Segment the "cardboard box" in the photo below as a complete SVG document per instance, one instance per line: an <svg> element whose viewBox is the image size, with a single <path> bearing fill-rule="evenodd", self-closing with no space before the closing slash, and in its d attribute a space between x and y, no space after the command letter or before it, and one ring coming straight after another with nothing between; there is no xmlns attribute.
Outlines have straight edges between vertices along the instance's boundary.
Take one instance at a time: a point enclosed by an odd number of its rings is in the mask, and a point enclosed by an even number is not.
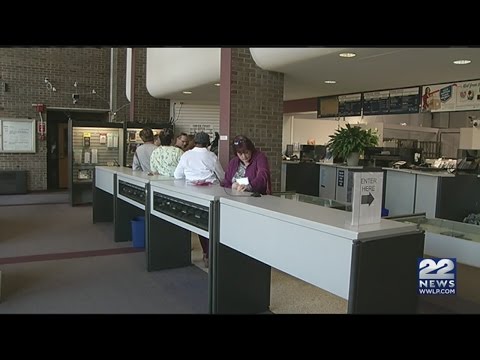
<svg viewBox="0 0 480 360"><path fill-rule="evenodd" d="M430 98L428 99L429 109L432 110L439 110L441 107L441 103L440 99L436 98Z"/></svg>

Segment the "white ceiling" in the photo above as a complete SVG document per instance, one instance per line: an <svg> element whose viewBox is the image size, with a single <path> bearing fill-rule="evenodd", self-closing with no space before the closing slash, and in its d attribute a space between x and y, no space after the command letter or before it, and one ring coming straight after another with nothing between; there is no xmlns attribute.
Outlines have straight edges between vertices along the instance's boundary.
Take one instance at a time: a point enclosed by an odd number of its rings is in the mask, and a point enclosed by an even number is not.
<svg viewBox="0 0 480 360"><path fill-rule="evenodd" d="M467 80L480 79L480 48L467 48L451 47L449 48L289 48L251 48L252 54L258 65L267 70L282 72L285 76L284 100L288 100L386 89ZM194 92L190 95L184 95L179 92L173 92L167 95L172 99L198 101L219 102L219 89L210 83L190 89ZM342 58L337 55L341 52L354 52L358 56L351 58ZM467 65L456 65L452 62L457 59L471 59L471 63ZM324 80L336 80L337 84L325 84Z"/></svg>

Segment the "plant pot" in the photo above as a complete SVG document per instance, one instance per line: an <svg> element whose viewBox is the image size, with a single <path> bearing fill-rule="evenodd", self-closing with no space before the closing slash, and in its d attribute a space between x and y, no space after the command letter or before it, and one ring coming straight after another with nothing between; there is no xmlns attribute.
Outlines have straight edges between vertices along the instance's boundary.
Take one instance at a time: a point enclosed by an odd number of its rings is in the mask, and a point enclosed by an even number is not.
<svg viewBox="0 0 480 360"><path fill-rule="evenodd" d="M352 152L354 153L350 153L346 160L348 166L358 166L359 160L359 153L357 152Z"/></svg>

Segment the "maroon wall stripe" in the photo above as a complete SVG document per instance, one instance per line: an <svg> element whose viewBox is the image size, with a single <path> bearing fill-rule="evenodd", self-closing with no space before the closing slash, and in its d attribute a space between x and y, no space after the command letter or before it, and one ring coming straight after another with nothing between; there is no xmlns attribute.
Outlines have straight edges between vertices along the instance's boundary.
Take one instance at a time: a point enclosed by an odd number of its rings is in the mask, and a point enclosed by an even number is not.
<svg viewBox="0 0 480 360"><path fill-rule="evenodd" d="M283 106L283 110L284 114L299 112L316 111L317 111L317 99L316 97L314 98L310 98L300 99L294 100L284 101Z"/></svg>

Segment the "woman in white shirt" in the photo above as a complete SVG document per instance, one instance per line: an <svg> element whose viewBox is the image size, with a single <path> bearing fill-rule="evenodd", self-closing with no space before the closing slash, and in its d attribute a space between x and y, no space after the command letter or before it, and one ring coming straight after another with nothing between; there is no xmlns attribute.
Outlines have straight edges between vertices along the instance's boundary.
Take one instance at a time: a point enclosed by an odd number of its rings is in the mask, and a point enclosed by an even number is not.
<svg viewBox="0 0 480 360"><path fill-rule="evenodd" d="M196 184L201 183L223 182L225 175L217 156L212 152L207 149L210 144L209 135L203 132L199 132L194 136L195 147L183 154L175 170L174 175L175 179L181 179L185 178L187 182ZM200 235L198 235L203 252L203 259L205 267L209 268L209 253L208 249L209 245L209 239Z"/></svg>

